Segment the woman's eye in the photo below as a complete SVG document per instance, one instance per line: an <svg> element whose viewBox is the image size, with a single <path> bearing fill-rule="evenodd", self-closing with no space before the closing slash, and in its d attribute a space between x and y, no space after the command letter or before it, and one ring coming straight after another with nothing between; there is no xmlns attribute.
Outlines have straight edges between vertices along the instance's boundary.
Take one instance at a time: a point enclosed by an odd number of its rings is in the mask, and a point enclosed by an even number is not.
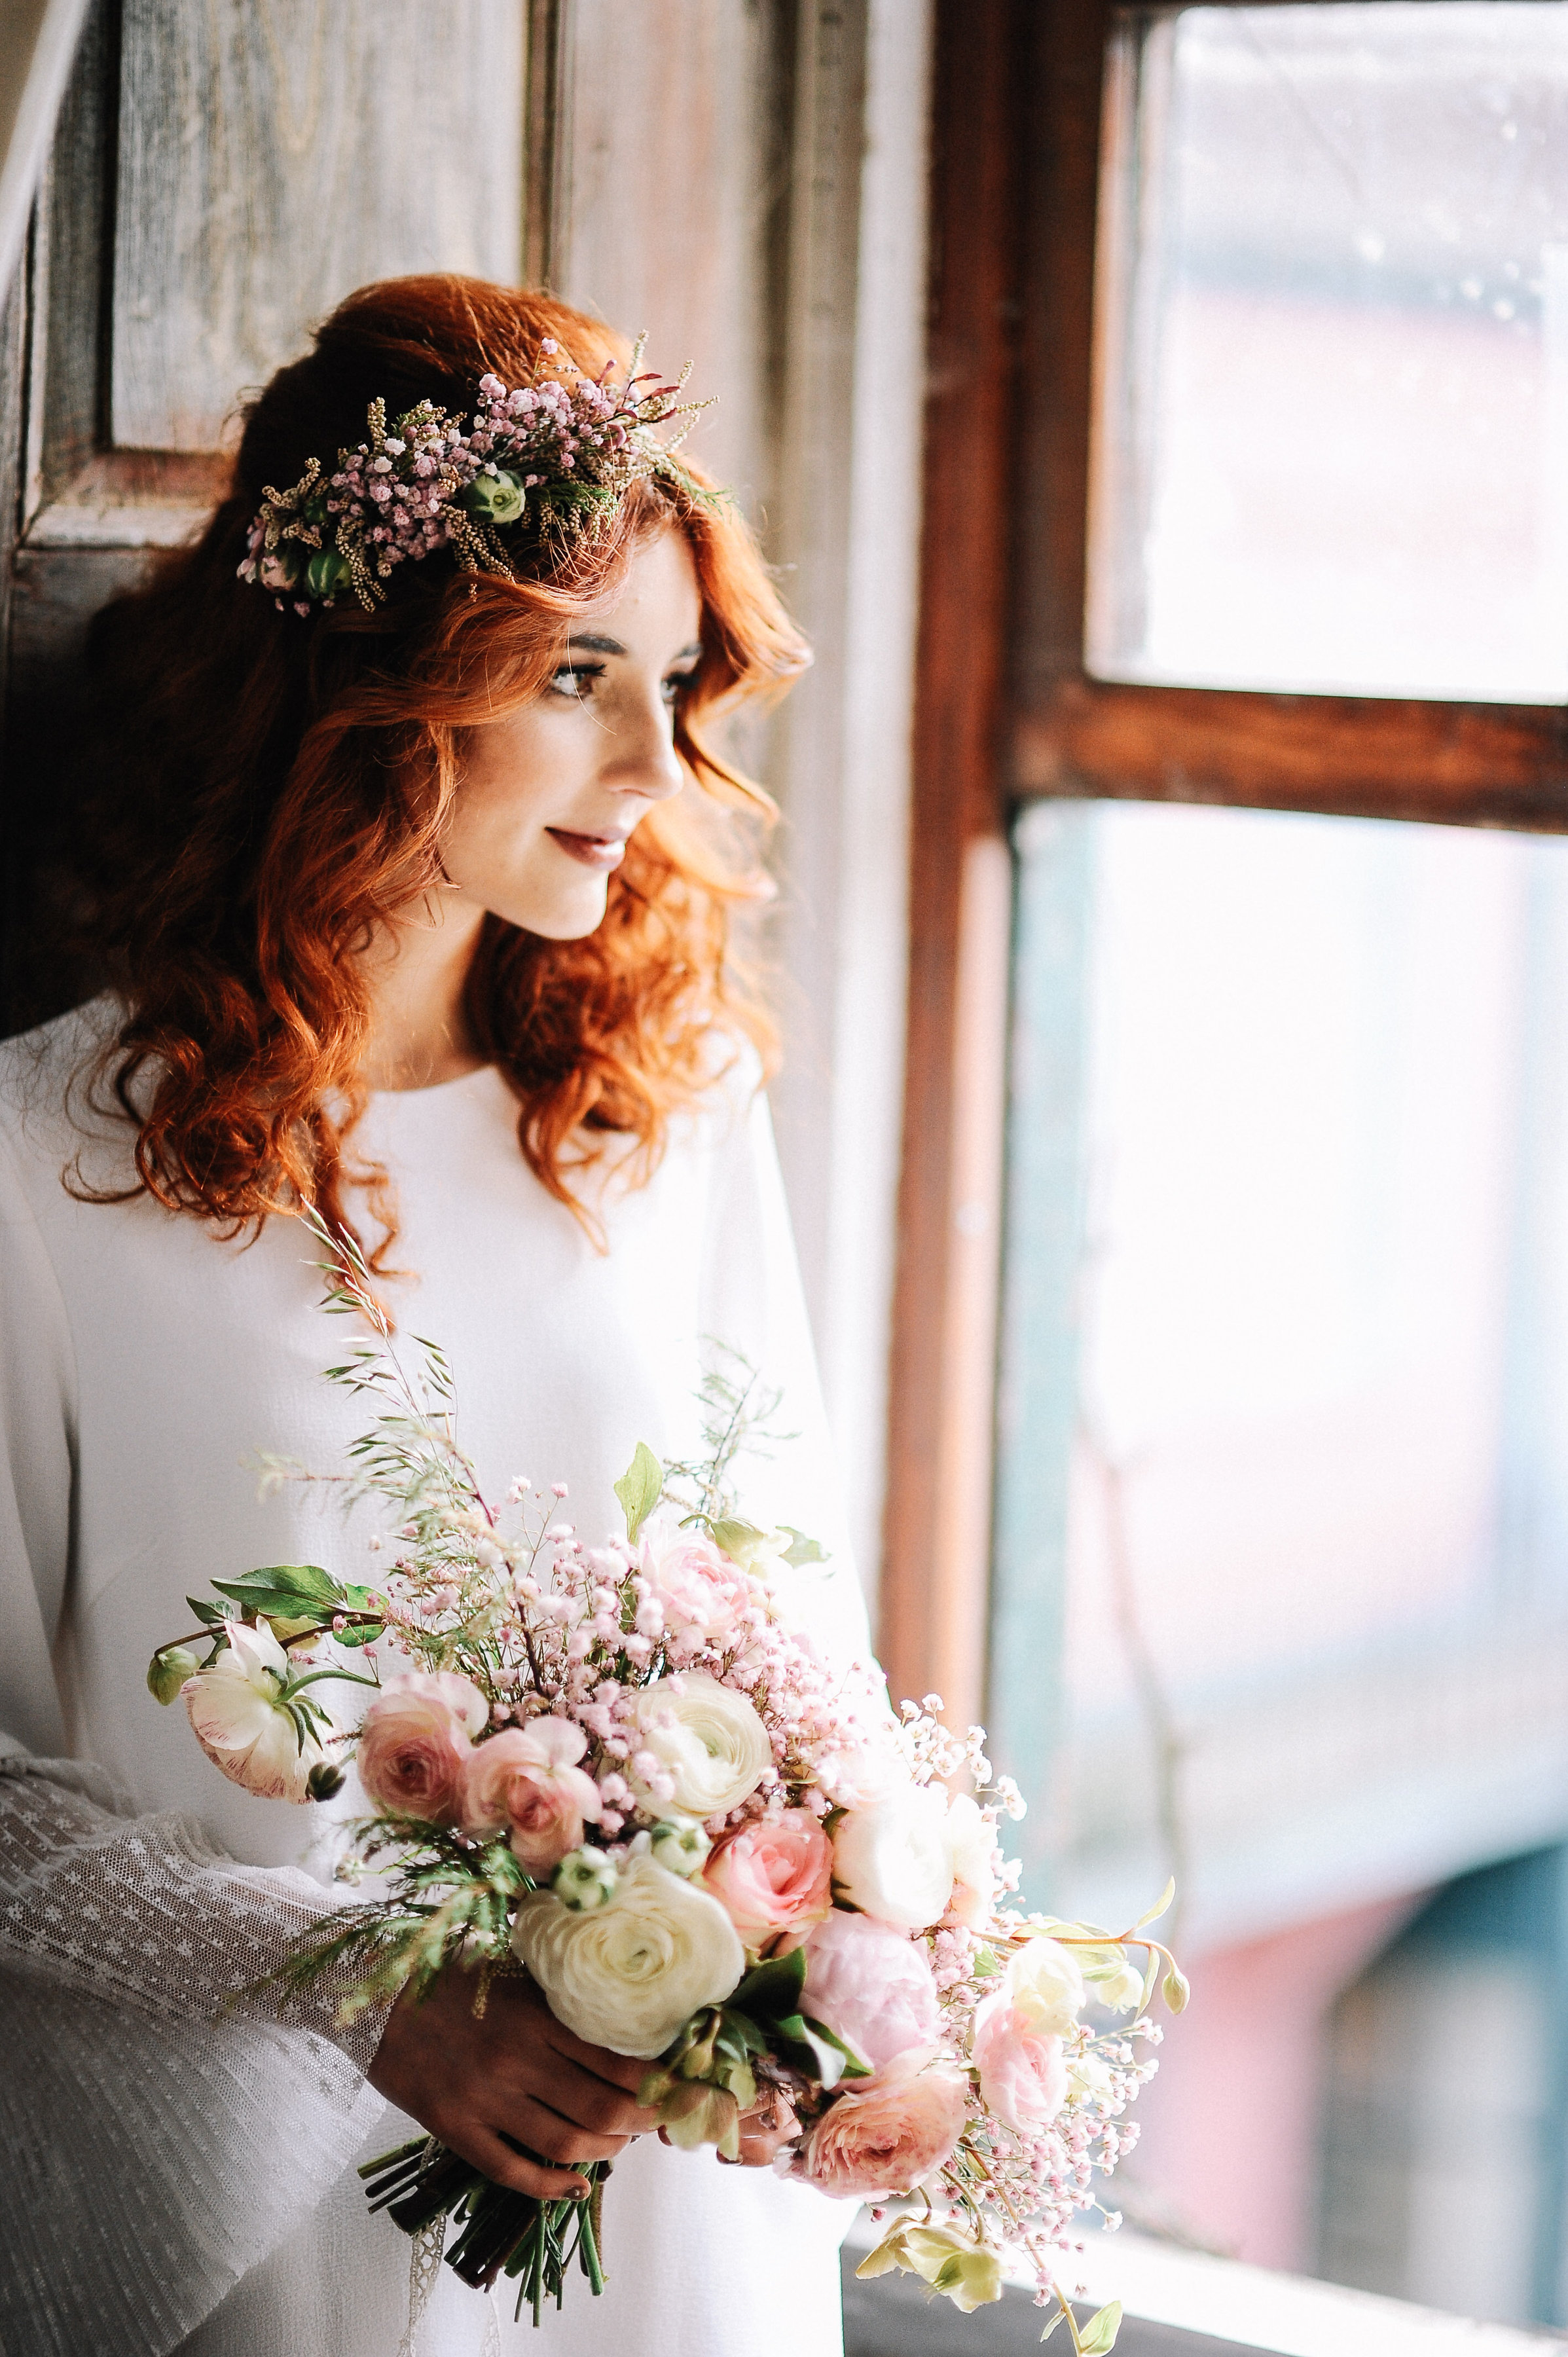
<svg viewBox="0 0 1568 2357"><path fill-rule="evenodd" d="M552 676L548 683L551 692L579 700L590 694L594 680L602 675L602 665L568 663L561 666Z"/></svg>
<svg viewBox="0 0 1568 2357"><path fill-rule="evenodd" d="M669 706L673 707L691 685L694 675L693 672L689 671L667 677L662 683L661 691L664 702Z"/></svg>

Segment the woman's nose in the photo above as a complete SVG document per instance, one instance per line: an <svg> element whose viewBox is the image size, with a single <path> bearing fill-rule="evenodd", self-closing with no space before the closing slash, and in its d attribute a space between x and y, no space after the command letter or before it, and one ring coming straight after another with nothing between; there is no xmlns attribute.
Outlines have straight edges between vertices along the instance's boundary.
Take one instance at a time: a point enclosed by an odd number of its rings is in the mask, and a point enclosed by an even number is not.
<svg viewBox="0 0 1568 2357"><path fill-rule="evenodd" d="M637 793L650 800L666 800L680 791L684 781L684 771L673 748L671 718L660 681L648 691L628 695L615 715L615 738L608 751L605 780L616 791Z"/></svg>

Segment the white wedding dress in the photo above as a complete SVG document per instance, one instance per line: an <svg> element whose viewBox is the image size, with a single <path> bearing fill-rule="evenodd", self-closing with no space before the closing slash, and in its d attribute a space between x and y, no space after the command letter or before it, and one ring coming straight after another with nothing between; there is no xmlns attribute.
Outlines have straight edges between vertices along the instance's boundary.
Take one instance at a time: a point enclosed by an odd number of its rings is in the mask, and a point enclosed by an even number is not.
<svg viewBox="0 0 1568 2357"><path fill-rule="evenodd" d="M61 1183L73 1156L92 1185L124 1180L130 1131L90 1109L70 1079L106 1017L101 1005L0 1052L0 1988L5 2042L0 2093L0 2349L27 2357L395 2357L408 2320L411 2243L367 2209L352 2164L417 2132L363 2083L366 2033L338 2030L329 2005L286 2025L251 2000L228 2006L320 1908L329 1811L257 1802L222 1779L200 1753L180 1706L159 1709L143 1683L152 1648L192 1626L185 1598L259 1563L315 1560L356 1579L374 1577L367 1509L346 1522L323 1491L295 1485L259 1500L254 1458L263 1449L334 1471L367 1410L319 1372L342 1351L343 1323L324 1318L309 1236L278 1219L249 1243L148 1200L86 1205ZM518 1474L570 1485L566 1512L590 1542L618 1526L611 1485L642 1438L660 1454L692 1453L705 1339L738 1350L782 1395L779 1444L744 1469L754 1511L813 1531L832 1551L826 1568L797 1575L821 1639L846 1655L865 1650L862 1601L840 1533L821 1402L765 1103L738 1073L715 1089L711 1113L681 1122L650 1184L605 1190L606 1254L532 1177L518 1150L515 1100L492 1069L429 1090L373 1098L355 1143L392 1170L402 1212L392 1299L402 1330L439 1340L456 1373L461 1436L492 1496ZM794 2184L639 2140L606 2189L607 2295L576 2278L539 2334L441 2269L416 2339L420 2357L476 2357L497 2345L550 2357L831 2357L840 2347L838 2253L847 2212Z"/></svg>

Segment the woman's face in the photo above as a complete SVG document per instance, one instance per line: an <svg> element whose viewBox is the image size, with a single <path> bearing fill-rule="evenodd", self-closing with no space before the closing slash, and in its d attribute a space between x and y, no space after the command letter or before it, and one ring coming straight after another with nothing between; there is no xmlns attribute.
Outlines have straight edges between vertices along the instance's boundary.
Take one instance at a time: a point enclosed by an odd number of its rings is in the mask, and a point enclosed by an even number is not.
<svg viewBox="0 0 1568 2357"><path fill-rule="evenodd" d="M640 545L617 594L576 620L562 667L537 698L518 710L471 729L443 845L444 861L457 899L537 935L565 941L593 932L605 914L608 877L623 858L627 839L651 805L679 792L684 775L672 748L672 709L681 686L698 662L701 603L693 557L683 535L667 529Z"/></svg>

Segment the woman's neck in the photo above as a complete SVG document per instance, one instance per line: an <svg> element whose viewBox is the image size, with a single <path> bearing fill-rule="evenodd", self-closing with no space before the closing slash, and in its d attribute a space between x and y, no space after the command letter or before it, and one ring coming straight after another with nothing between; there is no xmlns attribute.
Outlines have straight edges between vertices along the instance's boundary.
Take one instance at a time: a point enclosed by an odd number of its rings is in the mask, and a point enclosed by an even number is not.
<svg viewBox="0 0 1568 2357"><path fill-rule="evenodd" d="M434 1086L478 1069L487 1061L475 1042L466 1006L467 980L484 911L446 898L428 900L418 914L381 931L358 962L371 996L371 1029L360 1076L371 1091L410 1091Z"/></svg>

